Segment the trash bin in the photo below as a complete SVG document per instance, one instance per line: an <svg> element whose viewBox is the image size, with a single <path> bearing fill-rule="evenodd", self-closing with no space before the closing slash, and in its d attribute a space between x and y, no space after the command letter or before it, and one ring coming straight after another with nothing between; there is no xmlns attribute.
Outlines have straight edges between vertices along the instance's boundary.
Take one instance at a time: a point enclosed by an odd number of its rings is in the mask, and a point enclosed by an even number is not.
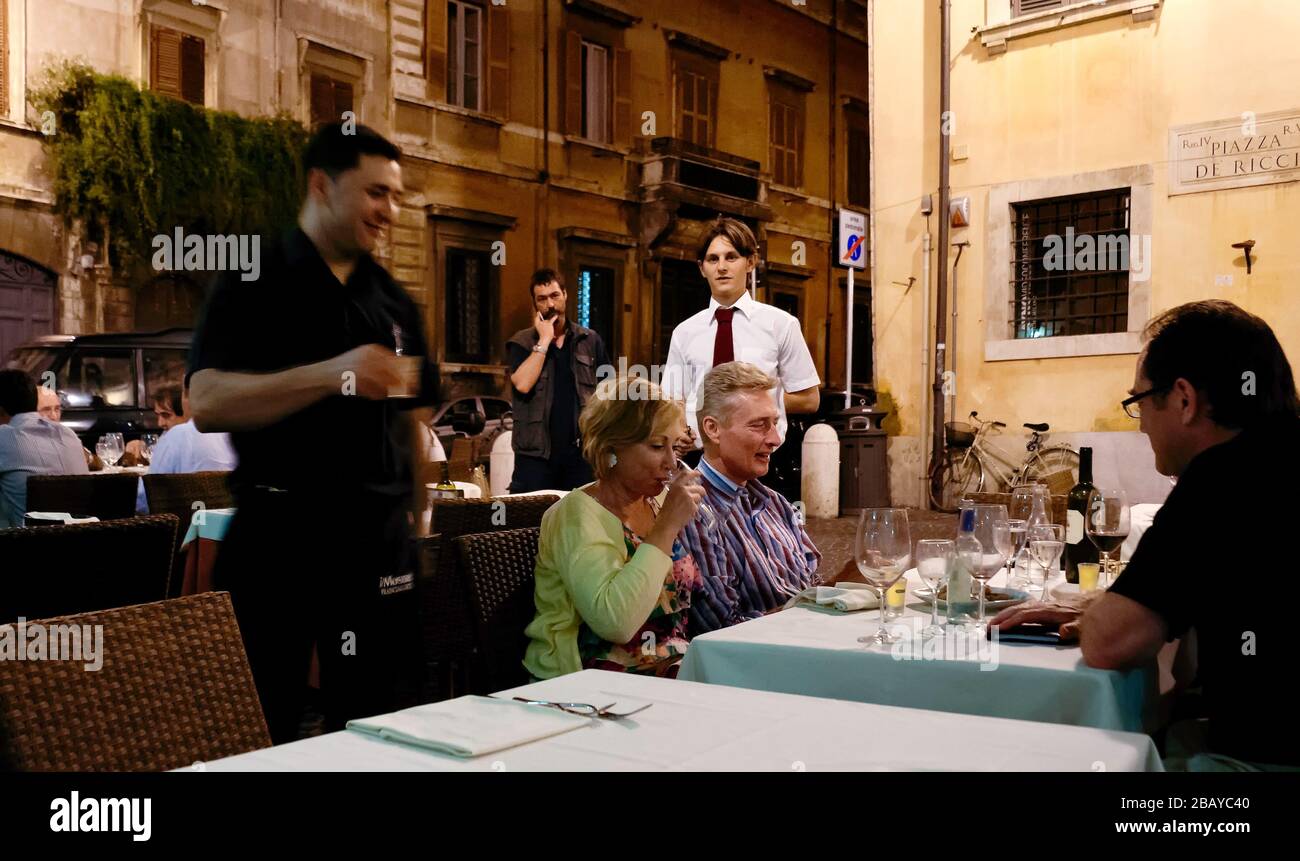
<svg viewBox="0 0 1300 861"><path fill-rule="evenodd" d="M879 424L888 413L855 406L840 413L846 420L845 428L840 434L840 502L841 514L855 514L866 508L890 507L890 499L887 454L887 434Z"/></svg>

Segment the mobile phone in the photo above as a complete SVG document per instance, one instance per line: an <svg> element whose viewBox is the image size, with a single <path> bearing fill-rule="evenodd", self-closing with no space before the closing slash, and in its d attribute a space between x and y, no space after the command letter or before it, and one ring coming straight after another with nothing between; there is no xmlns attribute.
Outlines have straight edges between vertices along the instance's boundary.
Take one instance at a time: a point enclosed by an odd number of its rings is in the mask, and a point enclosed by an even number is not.
<svg viewBox="0 0 1300 861"><path fill-rule="evenodd" d="M1026 622L1011 628L998 628L998 640L1004 642L1019 642L1058 645L1069 640L1063 640L1059 632L1059 624L1053 623L1049 624L1030 622ZM987 636L992 639L992 627Z"/></svg>

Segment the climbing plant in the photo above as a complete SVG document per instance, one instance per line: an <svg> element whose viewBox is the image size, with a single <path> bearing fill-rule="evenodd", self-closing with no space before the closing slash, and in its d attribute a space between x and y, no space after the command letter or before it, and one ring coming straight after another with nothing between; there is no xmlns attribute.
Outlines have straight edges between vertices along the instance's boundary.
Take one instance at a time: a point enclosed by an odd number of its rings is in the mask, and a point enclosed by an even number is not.
<svg viewBox="0 0 1300 861"><path fill-rule="evenodd" d="M99 74L85 65L66 63L52 68L31 100L42 117L46 149L51 161L56 208L63 216L97 230L101 225L108 228L110 263L127 268L148 257L154 236L181 228L188 234L261 234L270 238L293 222L301 199L302 179L300 156L308 131L288 115L252 118L200 107L144 89L124 77Z"/></svg>

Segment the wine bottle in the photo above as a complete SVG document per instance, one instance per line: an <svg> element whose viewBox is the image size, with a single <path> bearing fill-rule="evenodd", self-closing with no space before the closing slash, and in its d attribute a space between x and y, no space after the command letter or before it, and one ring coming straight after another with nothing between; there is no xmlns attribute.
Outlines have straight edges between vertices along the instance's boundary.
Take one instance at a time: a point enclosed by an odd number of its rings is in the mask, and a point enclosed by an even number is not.
<svg viewBox="0 0 1300 861"><path fill-rule="evenodd" d="M438 483L430 487L429 499L446 498L463 498L463 492L450 479L448 462L444 459L441 463L442 476Z"/></svg>
<svg viewBox="0 0 1300 861"><path fill-rule="evenodd" d="M1081 446L1079 480L1070 491L1067 500L1067 513L1065 557L1065 572L1067 583L1079 583L1078 563L1097 563L1099 558L1098 549L1086 533L1085 524L1089 495L1094 489L1092 482L1092 448Z"/></svg>

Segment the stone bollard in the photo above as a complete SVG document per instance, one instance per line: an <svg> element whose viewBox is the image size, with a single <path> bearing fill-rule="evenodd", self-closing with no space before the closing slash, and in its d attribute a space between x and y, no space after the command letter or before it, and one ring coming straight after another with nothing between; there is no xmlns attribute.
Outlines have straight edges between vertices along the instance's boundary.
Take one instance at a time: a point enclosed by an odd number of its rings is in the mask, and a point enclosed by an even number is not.
<svg viewBox="0 0 1300 861"><path fill-rule="evenodd" d="M840 445L837 432L829 424L821 423L813 426L806 431L802 446L801 492L807 518L835 518L839 516L840 481Z"/></svg>
<svg viewBox="0 0 1300 861"><path fill-rule="evenodd" d="M490 454L490 491L492 496L500 496L508 493L513 474L515 459L512 444L512 431L504 431L494 440Z"/></svg>

